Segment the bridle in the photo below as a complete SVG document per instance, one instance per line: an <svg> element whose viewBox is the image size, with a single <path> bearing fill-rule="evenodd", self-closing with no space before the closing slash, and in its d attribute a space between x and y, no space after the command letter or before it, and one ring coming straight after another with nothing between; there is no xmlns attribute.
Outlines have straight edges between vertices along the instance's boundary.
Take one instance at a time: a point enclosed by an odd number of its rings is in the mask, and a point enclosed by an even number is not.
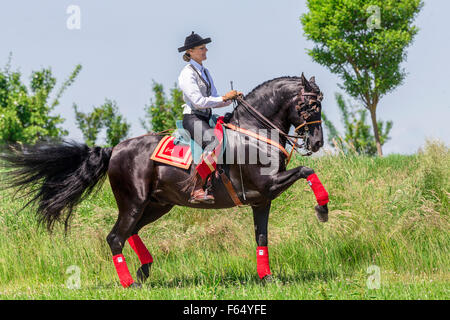
<svg viewBox="0 0 450 320"><path fill-rule="evenodd" d="M305 92L303 85L299 94L300 97L299 102L296 106L296 110L300 111L300 118L304 121L293 130L297 135L295 142L297 142L298 138L301 138L303 142L301 146L304 150L308 151L304 154L298 153L304 156L308 156L313 153L307 149L308 141L309 143L310 134L309 125L314 124L321 123L321 120L307 121L313 114L320 112L318 104L323 100L323 93ZM292 155L293 149L292 149L287 161L289 162ZM302 128L304 128L303 132L300 134L297 132ZM312 97L307 100L306 101L305 97Z"/></svg>
<svg viewBox="0 0 450 320"><path fill-rule="evenodd" d="M296 106L296 110L300 111L300 117L302 118L303 122L293 130L296 132L303 127L306 129L309 124L321 123L321 120L311 121L307 121L312 115L313 111L315 113L319 112L318 108L317 103L323 100L323 92L316 93L312 92L305 92L303 85L299 94L300 97L299 102ZM308 104L306 104L305 96L312 97L308 99ZM307 108L306 110L302 111L303 108Z"/></svg>

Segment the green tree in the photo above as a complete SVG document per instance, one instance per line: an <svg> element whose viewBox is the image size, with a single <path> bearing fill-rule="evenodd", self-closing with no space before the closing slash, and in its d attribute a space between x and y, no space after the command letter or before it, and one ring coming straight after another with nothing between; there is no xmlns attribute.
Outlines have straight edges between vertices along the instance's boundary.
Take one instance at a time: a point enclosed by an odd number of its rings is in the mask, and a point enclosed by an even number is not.
<svg viewBox="0 0 450 320"><path fill-rule="evenodd" d="M157 132L169 129L176 128L176 120L181 120L183 110L182 105L184 104L182 92L176 85L170 90L170 99L167 99L164 90L163 85L153 81L152 89L156 100L150 99L150 105L145 106L145 120L140 120L141 124L145 130Z"/></svg>
<svg viewBox="0 0 450 320"><path fill-rule="evenodd" d="M117 145L122 140L126 138L129 132L130 126L119 112L116 102L112 100L106 99L104 104L99 107L94 107L92 112L88 113L84 113L78 110L78 107L75 103L73 106L75 113L76 120L78 128L81 130L86 144L90 146L96 145L98 135L103 128L106 128L106 144L102 147L109 147Z"/></svg>
<svg viewBox="0 0 450 320"><path fill-rule="evenodd" d="M341 114L341 119L344 125L345 132L342 136L333 124L323 112L322 116L323 122L328 134L328 142L340 149L345 153L355 152L359 154L365 154L373 156L377 154L377 148L375 139L371 132L371 126L366 123L367 117L367 110L355 105L351 105L350 102L345 103L343 96L340 94L336 93L335 97ZM378 121L378 128L380 135L380 142L382 146L383 144L390 139L389 134L393 124L391 120L385 123L382 121Z"/></svg>
<svg viewBox="0 0 450 320"><path fill-rule="evenodd" d="M95 108L92 112L88 113L84 113L78 110L78 107L75 103L73 106L75 113L75 117L78 128L82 131L83 136L85 143L89 146L94 146L96 143L97 137L103 126L102 120L103 116L103 110L100 108Z"/></svg>
<svg viewBox="0 0 450 320"><path fill-rule="evenodd" d="M400 65L407 57L406 49L412 42L418 31L417 27L412 25L413 21L423 6L423 0L307 0L309 11L300 17L304 32L308 39L313 41L315 45L308 53L314 61L328 68L340 77L343 82L340 87L353 97L363 102L364 106L370 113L378 155L382 156L381 138L377 123L376 111L380 98L402 83L406 75L405 71Z"/></svg>
<svg viewBox="0 0 450 320"><path fill-rule="evenodd" d="M103 124L106 129L106 138L107 146L114 146L127 137L130 129L130 125L119 112L116 102L107 99L105 103L101 107L104 111Z"/></svg>
<svg viewBox="0 0 450 320"><path fill-rule="evenodd" d="M0 144L9 144L18 142L30 144L36 143L39 140L48 139L60 140L69 133L59 126L65 120L58 115L50 115L59 104L59 100L64 92L75 80L81 69L81 65L77 65L58 91L54 100L50 104L50 95L56 85L56 78L53 76L50 68L44 68L41 70L32 72L29 86L27 87L21 79L21 73L18 71L11 71L11 54L8 61L3 70L0 70Z"/></svg>

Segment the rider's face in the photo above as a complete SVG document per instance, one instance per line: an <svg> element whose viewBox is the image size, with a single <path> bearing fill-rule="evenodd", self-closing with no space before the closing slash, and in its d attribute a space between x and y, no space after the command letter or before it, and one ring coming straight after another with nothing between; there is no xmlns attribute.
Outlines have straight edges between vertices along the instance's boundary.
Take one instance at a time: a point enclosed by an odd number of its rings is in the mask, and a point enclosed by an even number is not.
<svg viewBox="0 0 450 320"><path fill-rule="evenodd" d="M195 60L196 62L200 63L205 60L207 59L206 54L206 53L208 50L206 47L206 45L202 45L188 50L189 55L190 53L191 58Z"/></svg>

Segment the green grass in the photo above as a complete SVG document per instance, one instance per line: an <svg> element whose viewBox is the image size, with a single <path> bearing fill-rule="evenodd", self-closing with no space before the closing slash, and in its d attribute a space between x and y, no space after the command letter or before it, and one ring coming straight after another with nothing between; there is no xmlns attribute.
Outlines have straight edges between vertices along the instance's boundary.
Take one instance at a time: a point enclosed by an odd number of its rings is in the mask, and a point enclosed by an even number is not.
<svg viewBox="0 0 450 320"><path fill-rule="evenodd" d="M271 269L275 279L273 283L261 284L256 272L256 245L254 241L253 220L250 208L235 208L224 210L199 210L177 207L164 217L143 229L140 235L155 259L149 279L141 289L123 289L120 285L112 262L110 250L105 240L117 217L117 208L108 181L97 195L88 199L77 207L69 234L64 237L62 225L51 234L38 226L31 208L16 214L26 199L13 199L10 192L0 191L0 299L360 299L448 299L450 274L449 235L449 179L450 157L448 148L438 143L428 143L422 152L411 156L392 155L381 158L357 156L329 155L318 158L295 158L289 166L305 165L314 169L330 194L330 218L326 224L319 223L314 214L315 198L305 180L300 180L273 202L269 224L269 244ZM380 285L378 289L370 289L367 284L370 264L380 267ZM71 265L80 269L80 289L67 289L67 282L72 274L66 272ZM123 251L132 275L139 266L137 258L127 243Z"/></svg>

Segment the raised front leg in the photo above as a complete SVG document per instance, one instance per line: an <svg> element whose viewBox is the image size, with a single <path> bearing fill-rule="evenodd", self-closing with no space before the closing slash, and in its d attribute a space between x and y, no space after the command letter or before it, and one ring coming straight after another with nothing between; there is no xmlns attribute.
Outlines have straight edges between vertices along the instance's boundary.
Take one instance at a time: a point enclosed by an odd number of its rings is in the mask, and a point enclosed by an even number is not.
<svg viewBox="0 0 450 320"><path fill-rule="evenodd" d="M261 280L269 281L272 279L269 265L268 244L268 220L270 209L271 204L270 202L265 205L261 206L252 206L253 212L255 232L256 241L257 245L257 272Z"/></svg>
<svg viewBox="0 0 450 320"><path fill-rule="evenodd" d="M269 196L273 199L277 197L299 179L303 178L305 179L315 172L310 168L302 166L298 167L294 168L287 171L280 172L273 176L272 177L272 183L269 188Z"/></svg>
<svg viewBox="0 0 450 320"><path fill-rule="evenodd" d="M321 222L326 222L328 219L328 211L327 204L329 199L328 194L317 176L311 168L302 166L289 170L279 173L272 177L273 182L269 189L269 193L272 200L283 192L299 179L303 178L307 180L315 195L318 204L315 208L317 218Z"/></svg>

